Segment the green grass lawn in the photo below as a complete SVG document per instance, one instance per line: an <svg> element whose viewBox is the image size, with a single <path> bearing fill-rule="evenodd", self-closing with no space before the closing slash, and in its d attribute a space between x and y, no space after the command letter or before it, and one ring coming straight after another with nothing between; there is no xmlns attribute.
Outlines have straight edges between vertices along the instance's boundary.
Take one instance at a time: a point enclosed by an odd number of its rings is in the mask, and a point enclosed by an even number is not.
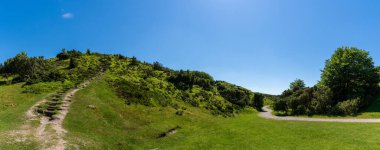
<svg viewBox="0 0 380 150"><path fill-rule="evenodd" d="M5 134L9 131L14 130L21 126L25 120L25 115L26 111L38 101L42 99L47 94L28 94L22 93L23 89L21 84L15 84L11 85L4 85L0 86L0 149L33 149L37 147L37 143L7 143L10 142L14 142Z"/></svg>
<svg viewBox="0 0 380 150"><path fill-rule="evenodd" d="M44 96L46 96L46 93L42 94L30 94L22 93L23 90L21 82L20 84L6 85L0 86L0 131L8 130L13 129L19 125L24 121L26 111L38 101L43 99Z"/></svg>
<svg viewBox="0 0 380 150"><path fill-rule="evenodd" d="M211 115L205 111L195 108L189 107L183 116L179 116L175 115L176 110L169 108L148 107L137 105L126 106L123 101L116 96L104 81L100 81L92 84L87 88L78 92L74 99L69 113L64 123L64 127L69 131L66 137L69 142L76 144L82 149L151 149L155 148L164 149L380 149L380 124L376 123L334 123L312 122L280 121L268 120L257 117L257 112L253 110L247 110L234 117L229 118L217 117ZM177 126L182 127L176 133L163 138L158 138L159 134ZM95 109L89 108L88 105L95 105Z"/></svg>

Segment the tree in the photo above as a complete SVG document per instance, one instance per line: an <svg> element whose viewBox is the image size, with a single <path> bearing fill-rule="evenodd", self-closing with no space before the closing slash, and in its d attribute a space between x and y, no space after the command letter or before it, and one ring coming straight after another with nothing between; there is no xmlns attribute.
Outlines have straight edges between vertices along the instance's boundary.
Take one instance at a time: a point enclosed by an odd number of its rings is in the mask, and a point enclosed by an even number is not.
<svg viewBox="0 0 380 150"><path fill-rule="evenodd" d="M14 57L9 59L4 63L3 72L9 74L18 75L17 81L25 81L28 83L35 83L43 81L48 81L50 80L50 74L54 73L51 71L52 67L43 57L33 57L29 58L25 52L21 52Z"/></svg>
<svg viewBox="0 0 380 150"><path fill-rule="evenodd" d="M253 102L253 106L258 110L261 111L264 104L264 96L262 94L258 93L254 94Z"/></svg>
<svg viewBox="0 0 380 150"><path fill-rule="evenodd" d="M3 70L4 66L1 62L0 64L0 74L4 73L4 68Z"/></svg>
<svg viewBox="0 0 380 150"><path fill-rule="evenodd" d="M138 61L136 57L134 56L131 58L132 60L130 65L135 66L133 65L138 65Z"/></svg>
<svg viewBox="0 0 380 150"><path fill-rule="evenodd" d="M57 54L57 56L56 57L60 60L65 60L69 59L69 55L67 51L65 50L67 49L63 49L62 48L61 53Z"/></svg>
<svg viewBox="0 0 380 150"><path fill-rule="evenodd" d="M345 101L350 99L354 99L359 98L360 107L370 104L370 100L366 98L369 95L375 96L380 79L372 59L369 54L369 52L359 49L352 47L341 47L336 50L332 57L328 60L326 62L324 70L322 72L322 78L320 84L329 87L333 93L332 99L334 104Z"/></svg>
<svg viewBox="0 0 380 150"><path fill-rule="evenodd" d="M69 67L69 69L72 69L76 67L76 65L75 58L70 58Z"/></svg>
<svg viewBox="0 0 380 150"><path fill-rule="evenodd" d="M87 49L86 51L86 55L91 55L91 53L90 49Z"/></svg>
<svg viewBox="0 0 380 150"><path fill-rule="evenodd" d="M162 64L156 61L156 62L153 63L153 69L156 70L163 70L163 68L164 68Z"/></svg>
<svg viewBox="0 0 380 150"><path fill-rule="evenodd" d="M291 83L290 84L290 89L291 91L295 91L300 90L305 88L306 86L303 80L299 79L297 79Z"/></svg>

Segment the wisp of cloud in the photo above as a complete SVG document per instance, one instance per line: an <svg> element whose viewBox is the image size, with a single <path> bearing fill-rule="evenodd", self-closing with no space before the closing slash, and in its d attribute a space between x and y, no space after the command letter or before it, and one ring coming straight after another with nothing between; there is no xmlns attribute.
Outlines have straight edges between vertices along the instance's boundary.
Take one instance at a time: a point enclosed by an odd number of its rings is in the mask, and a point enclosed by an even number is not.
<svg viewBox="0 0 380 150"><path fill-rule="evenodd" d="M62 16L63 19L72 19L74 16L74 14L72 13L64 13Z"/></svg>

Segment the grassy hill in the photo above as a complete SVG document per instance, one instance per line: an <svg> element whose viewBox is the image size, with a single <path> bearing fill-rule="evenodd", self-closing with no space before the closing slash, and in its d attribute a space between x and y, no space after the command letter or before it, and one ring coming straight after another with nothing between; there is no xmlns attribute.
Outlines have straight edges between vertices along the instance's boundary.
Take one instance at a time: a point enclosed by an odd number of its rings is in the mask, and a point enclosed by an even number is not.
<svg viewBox="0 0 380 150"><path fill-rule="evenodd" d="M0 71L3 77L0 78L0 149L41 149L41 142L32 136L21 139L15 136L19 129L25 125L25 113L36 103L50 94L65 88L77 88L79 84L91 78L97 77L89 86L80 90L69 100L73 102L63 123L63 127L67 132L64 137L68 149L199 149L379 149L380 145L378 141L380 128L377 123L334 123L312 122L278 121L259 118L257 114L266 99L265 104L269 104L278 97L253 92L242 87L222 81L216 81L208 74L200 71L174 70L167 68L156 62L152 64L140 61L133 57L129 58L121 55L106 55L95 53L82 53L78 51L64 51L55 58L47 59L40 57L27 57L26 54L21 54L7 61L4 65L0 65ZM379 95L371 106L357 117L368 118L375 118L380 116ZM34 120L31 125L38 127L40 120Z"/></svg>
<svg viewBox="0 0 380 150"><path fill-rule="evenodd" d="M139 105L123 105L122 99L118 98L105 81L100 81L92 84L86 89L81 91L75 96L72 108L64 124L69 131L67 138L71 143L78 144L81 149L152 149L156 148L163 149L376 149L380 148L378 141L379 136L377 133L380 129L377 123L360 124L356 123L332 123L310 122L278 121L262 119L257 116L257 111L253 109L246 109L234 117L225 118L220 116L213 116L206 111L198 108L189 106L182 116L175 115L176 110L170 107L150 107ZM181 128L175 133L167 136L159 139L159 135L178 126ZM97 107L95 109L89 108L89 104Z"/></svg>

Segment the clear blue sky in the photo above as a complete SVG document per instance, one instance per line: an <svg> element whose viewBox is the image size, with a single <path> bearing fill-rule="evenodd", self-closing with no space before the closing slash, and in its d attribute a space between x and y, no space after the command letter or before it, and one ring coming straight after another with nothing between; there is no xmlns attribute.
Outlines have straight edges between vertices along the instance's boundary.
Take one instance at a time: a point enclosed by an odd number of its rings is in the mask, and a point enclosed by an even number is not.
<svg viewBox="0 0 380 150"><path fill-rule="evenodd" d="M308 86L314 85L320 79L320 71L323 67L326 59L330 57L336 48L342 46L355 46L369 51L378 66L380 62L380 1L372 0L21 0L1 0L0 5L0 62L23 50L32 56L41 55L52 58L62 48L84 50L88 48L103 53L119 53L129 56L133 56L149 62L158 61L169 67L176 69L188 69L206 71L219 80L224 80L260 92L278 94L287 88L290 82L297 78L304 79Z"/></svg>

